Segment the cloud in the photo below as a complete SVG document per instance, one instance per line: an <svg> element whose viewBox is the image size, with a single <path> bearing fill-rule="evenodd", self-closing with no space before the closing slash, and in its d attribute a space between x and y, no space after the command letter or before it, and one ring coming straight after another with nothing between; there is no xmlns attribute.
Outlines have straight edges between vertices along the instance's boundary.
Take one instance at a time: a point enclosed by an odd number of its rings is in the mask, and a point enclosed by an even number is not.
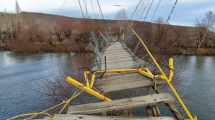
<svg viewBox="0 0 215 120"><path fill-rule="evenodd" d="M194 4L198 4L210 2L213 2L215 0L181 0L177 1L180 3L187 4L189 3L193 5Z"/></svg>
<svg viewBox="0 0 215 120"><path fill-rule="evenodd" d="M212 6L206 6L202 8L196 9L192 11L191 10L191 14L200 15L200 14L204 14L209 11L209 10L214 12L215 14L215 4Z"/></svg>
<svg viewBox="0 0 215 120"><path fill-rule="evenodd" d="M179 0L177 5L171 18L172 21L174 21L174 24L181 24L185 25L189 24L192 25L192 24L196 19L200 19L204 17L204 13L208 11L209 10L213 10L215 13L215 0ZM60 8L63 3L64 3L64 0L18 0L20 7L22 11L33 12L38 12L55 14ZM117 12L118 11L122 9L122 8L126 10L128 18L129 16L129 19L134 10L136 5L138 4L139 0L99 0L101 7L103 13L106 19L114 19ZM81 11L78 0L67 0L66 4L63 7L59 15L62 15L76 17L82 17ZM167 18L175 2L175 0L162 0L160 5L154 18L155 19L158 17L162 17ZM14 12L15 10L15 1L17 0L0 0L0 11L4 12L4 8L6 8L8 12ZM87 10L91 17L93 17L93 10L91 7L91 1L95 4L97 0L88 0L84 0L87 1ZM160 0L155 0L146 20L150 20L159 1ZM85 5L82 0L79 1L81 1L81 5L83 9L83 12L86 13ZM95 5L96 13L100 14L100 11L97 5ZM146 16L146 10L143 15ZM115 6L117 5L123 5L121 6ZM150 2L153 0L149 0ZM101 18L101 14L100 17L98 18Z"/></svg>
<svg viewBox="0 0 215 120"><path fill-rule="evenodd" d="M40 12L55 11L59 10L64 1L65 0L18 0L19 5L22 11L35 12ZM125 2L124 0L108 0L110 1L103 0L99 0L102 10L102 11L104 14L108 14L113 13L123 8L116 6L113 5L118 5L127 6L136 5L138 2L138 0L129 1ZM6 11L13 12L15 11L15 1L17 0L0 0L0 11L4 11L4 8L8 10ZM80 8L78 0L67 0L66 4L64 5L62 9L73 10L80 10ZM91 4L90 0L86 0L87 2L88 13L92 13L93 11L91 7ZM86 11L84 2L81 0L81 5L83 9L84 13ZM94 7L99 11L98 5ZM94 3L95 5L97 0L92 0ZM108 4L110 5L107 5Z"/></svg>

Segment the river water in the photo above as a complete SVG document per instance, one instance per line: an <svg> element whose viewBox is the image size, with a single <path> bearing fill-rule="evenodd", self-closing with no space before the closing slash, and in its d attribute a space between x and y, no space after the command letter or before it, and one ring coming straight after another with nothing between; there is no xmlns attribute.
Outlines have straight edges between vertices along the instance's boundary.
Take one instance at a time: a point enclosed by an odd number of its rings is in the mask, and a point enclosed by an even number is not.
<svg viewBox="0 0 215 120"><path fill-rule="evenodd" d="M0 52L0 102L1 106L0 111L0 120L3 120L18 114L33 112L37 112L43 110L49 106L49 98L48 98L39 92L43 89L43 84L45 84L45 79L53 79L53 76L58 75L62 71L73 72L77 69L72 69L75 67L77 68L77 65L86 66L84 60L88 59L92 55L86 54L60 53L52 53L30 54L19 54L8 52ZM195 115L201 120L210 120L215 119L215 93L215 77L213 76L215 73L215 57L197 56L173 56L174 60L184 66L184 71L180 75L180 82L175 85L177 90L184 100L185 103L193 115ZM183 114L183 111L182 109L177 102L176 105ZM168 113L164 111L164 114L170 114Z"/></svg>

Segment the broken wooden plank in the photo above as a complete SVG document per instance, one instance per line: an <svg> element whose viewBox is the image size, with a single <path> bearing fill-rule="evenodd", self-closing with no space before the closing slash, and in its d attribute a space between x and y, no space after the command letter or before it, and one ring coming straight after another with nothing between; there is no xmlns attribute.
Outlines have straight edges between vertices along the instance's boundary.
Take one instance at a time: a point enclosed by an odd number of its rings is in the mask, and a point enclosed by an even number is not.
<svg viewBox="0 0 215 120"><path fill-rule="evenodd" d="M182 116L178 110L172 102L166 102L165 104L173 114L177 119L178 120L184 120L183 116ZM163 92L158 88L156 88L156 90L153 88L154 89L156 93L160 94Z"/></svg>
<svg viewBox="0 0 215 120"><path fill-rule="evenodd" d="M107 102L103 102L95 103L86 104L74 106L70 106L68 110L68 114L90 114L99 113L116 110L122 110L131 108L144 107L142 106L155 105L161 103L169 102L173 102L174 100L174 99L171 95L167 93L162 93L164 94L151 94L151 95L135 97L131 98L116 100L111 101Z"/></svg>

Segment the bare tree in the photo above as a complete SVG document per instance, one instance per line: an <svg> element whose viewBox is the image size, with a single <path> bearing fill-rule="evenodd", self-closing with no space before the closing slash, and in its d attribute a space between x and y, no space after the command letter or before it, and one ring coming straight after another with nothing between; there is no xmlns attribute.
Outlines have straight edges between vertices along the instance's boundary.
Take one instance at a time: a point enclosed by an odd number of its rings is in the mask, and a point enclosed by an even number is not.
<svg viewBox="0 0 215 120"><path fill-rule="evenodd" d="M68 19L61 19L57 21L56 24L54 31L55 31L55 35L57 36L58 40L60 43L61 44L66 38L69 42L70 36L71 38L72 32L71 21Z"/></svg>
<svg viewBox="0 0 215 120"><path fill-rule="evenodd" d="M123 33L121 32L125 29L126 25L126 22L124 21L128 19L126 11L123 9L119 11L118 11L115 18L117 20L119 20L120 29L120 33Z"/></svg>
<svg viewBox="0 0 215 120"><path fill-rule="evenodd" d="M206 31L203 36L201 36L197 45L198 53L196 54L199 54L199 49L204 41L205 41L206 37L207 35L208 37L209 32L214 30L215 24L215 13L214 15L213 11L208 11L205 15L205 19L204 17L200 23L198 20L196 20L195 25L197 27L205 27L206 29Z"/></svg>
<svg viewBox="0 0 215 120"><path fill-rule="evenodd" d="M9 20L9 16L5 8L5 14L6 18L5 16L6 21L5 22L5 27L7 28L3 28L5 29L1 31L1 39L4 44L6 39L10 39L11 35L11 31L8 20Z"/></svg>
<svg viewBox="0 0 215 120"><path fill-rule="evenodd" d="M43 33L40 28L40 24L39 23L36 19L32 18L28 23L28 26L26 30L27 34L29 40L33 42L31 43L38 43L38 42L42 44L42 41Z"/></svg>
<svg viewBox="0 0 215 120"><path fill-rule="evenodd" d="M61 44L64 39L63 33L62 29L58 26L55 26L54 30L55 32L56 37L57 35L58 40L60 43Z"/></svg>
<svg viewBox="0 0 215 120"><path fill-rule="evenodd" d="M167 30L168 27L165 23L164 19L161 17L159 17L153 22L157 23L157 30L156 35L157 33L156 37L159 41L161 44L159 45L164 44L162 45L167 45L167 32L168 28Z"/></svg>
<svg viewBox="0 0 215 120"><path fill-rule="evenodd" d="M18 1L16 1L15 8L15 10L17 14L20 13L21 13L21 11L20 7L18 3Z"/></svg>
<svg viewBox="0 0 215 120"><path fill-rule="evenodd" d="M48 41L50 45L53 45L52 40L54 34L52 30L48 30L47 34L48 36Z"/></svg>

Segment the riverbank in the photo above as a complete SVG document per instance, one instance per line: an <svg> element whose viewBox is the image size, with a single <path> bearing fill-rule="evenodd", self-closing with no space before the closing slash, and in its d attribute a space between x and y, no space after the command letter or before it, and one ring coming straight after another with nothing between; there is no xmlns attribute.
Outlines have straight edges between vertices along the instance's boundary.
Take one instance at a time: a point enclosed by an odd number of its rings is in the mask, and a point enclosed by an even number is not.
<svg viewBox="0 0 215 120"><path fill-rule="evenodd" d="M173 55L197 55L198 51L198 49L196 48L187 48L173 47L174 48L170 48L170 54ZM199 55L208 56L215 56L215 48L200 48L199 51Z"/></svg>
<svg viewBox="0 0 215 120"><path fill-rule="evenodd" d="M87 45L80 45L82 46L75 45L71 46L67 44L52 44L54 45L46 44L39 44L33 47L37 47L39 49L32 51L34 50L24 51L24 53L28 52L31 53L52 52L57 53L67 53L71 52L78 53L87 53L92 52L87 46L89 45L85 44ZM175 55L197 55L197 48L186 48L176 47L172 47L174 48L170 48L170 53L168 54ZM215 56L215 48L200 48L199 51L199 55L206 56ZM0 43L0 51L12 51L9 47L9 46L4 43ZM23 51L17 50L13 52L15 52L22 53ZM30 47L32 47L31 45Z"/></svg>
<svg viewBox="0 0 215 120"><path fill-rule="evenodd" d="M78 45L61 44L51 44L53 45L47 44L36 44L24 46L16 46L16 48L12 49L13 48L9 48L11 47L5 43L0 43L0 51L12 51L16 53L39 53L46 52L63 53L68 53L72 52L77 53L86 53L93 52L89 49L88 48L88 44Z"/></svg>

